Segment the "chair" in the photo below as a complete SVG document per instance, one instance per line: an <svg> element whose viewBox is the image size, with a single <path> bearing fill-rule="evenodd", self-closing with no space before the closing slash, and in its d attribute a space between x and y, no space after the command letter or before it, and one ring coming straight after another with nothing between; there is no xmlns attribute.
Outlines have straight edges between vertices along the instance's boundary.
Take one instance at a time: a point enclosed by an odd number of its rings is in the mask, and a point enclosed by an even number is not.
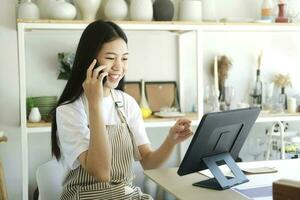
<svg viewBox="0 0 300 200"><path fill-rule="evenodd" d="M8 198L5 182L4 171L1 161L0 162L0 200L8 200ZM5 142L7 141L7 137L3 136L1 137L0 138L0 144L1 142Z"/></svg>
<svg viewBox="0 0 300 200"><path fill-rule="evenodd" d="M0 161L0 200L6 200L8 199L7 194L6 188L5 184L4 175L2 164Z"/></svg>
<svg viewBox="0 0 300 200"><path fill-rule="evenodd" d="M36 172L37 186L38 186L39 194L39 200L50 200L59 199L63 188L62 185L63 180L66 172L61 163L56 160L51 160L46 163L39 166Z"/></svg>

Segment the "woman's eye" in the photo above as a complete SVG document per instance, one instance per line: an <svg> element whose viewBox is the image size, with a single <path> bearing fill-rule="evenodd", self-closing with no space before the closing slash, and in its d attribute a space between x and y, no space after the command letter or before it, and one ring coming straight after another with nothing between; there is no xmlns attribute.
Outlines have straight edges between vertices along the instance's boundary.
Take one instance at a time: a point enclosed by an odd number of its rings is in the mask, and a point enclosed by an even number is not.
<svg viewBox="0 0 300 200"><path fill-rule="evenodd" d="M116 58L109 57L105 58L109 60L114 60Z"/></svg>
<svg viewBox="0 0 300 200"><path fill-rule="evenodd" d="M126 61L128 60L128 58L124 58L121 60Z"/></svg>

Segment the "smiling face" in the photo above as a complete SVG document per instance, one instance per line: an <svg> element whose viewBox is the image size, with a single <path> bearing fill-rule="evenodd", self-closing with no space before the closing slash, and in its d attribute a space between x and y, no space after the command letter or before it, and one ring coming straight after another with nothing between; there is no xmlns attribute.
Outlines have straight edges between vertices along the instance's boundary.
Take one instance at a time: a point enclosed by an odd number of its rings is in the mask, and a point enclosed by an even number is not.
<svg viewBox="0 0 300 200"><path fill-rule="evenodd" d="M105 71L108 72L107 80L104 84L105 89L112 89L117 87L120 80L122 79L126 72L128 68L128 50L126 42L123 39L119 38L117 39L112 41L104 44L97 57L98 62L100 65L104 65L106 66Z"/></svg>

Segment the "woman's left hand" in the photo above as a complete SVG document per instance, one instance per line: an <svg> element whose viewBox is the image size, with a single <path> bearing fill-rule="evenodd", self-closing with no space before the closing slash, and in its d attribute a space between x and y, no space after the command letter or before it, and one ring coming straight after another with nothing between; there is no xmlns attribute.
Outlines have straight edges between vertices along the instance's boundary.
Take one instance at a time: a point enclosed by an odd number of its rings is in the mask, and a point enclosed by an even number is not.
<svg viewBox="0 0 300 200"><path fill-rule="evenodd" d="M181 118L183 119L178 119L173 127L170 128L169 134L168 136L170 140L176 144L177 144L185 140L190 137L193 133L191 129L191 121L185 118Z"/></svg>

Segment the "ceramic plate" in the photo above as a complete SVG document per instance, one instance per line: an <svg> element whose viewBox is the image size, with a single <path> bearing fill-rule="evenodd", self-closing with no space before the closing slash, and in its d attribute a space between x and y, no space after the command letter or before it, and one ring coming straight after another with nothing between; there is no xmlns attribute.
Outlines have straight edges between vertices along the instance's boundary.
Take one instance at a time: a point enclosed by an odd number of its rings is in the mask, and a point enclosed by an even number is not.
<svg viewBox="0 0 300 200"><path fill-rule="evenodd" d="M157 112L153 115L160 117L166 118L170 117L168 118L176 117L180 117L185 116L185 113L177 112Z"/></svg>

